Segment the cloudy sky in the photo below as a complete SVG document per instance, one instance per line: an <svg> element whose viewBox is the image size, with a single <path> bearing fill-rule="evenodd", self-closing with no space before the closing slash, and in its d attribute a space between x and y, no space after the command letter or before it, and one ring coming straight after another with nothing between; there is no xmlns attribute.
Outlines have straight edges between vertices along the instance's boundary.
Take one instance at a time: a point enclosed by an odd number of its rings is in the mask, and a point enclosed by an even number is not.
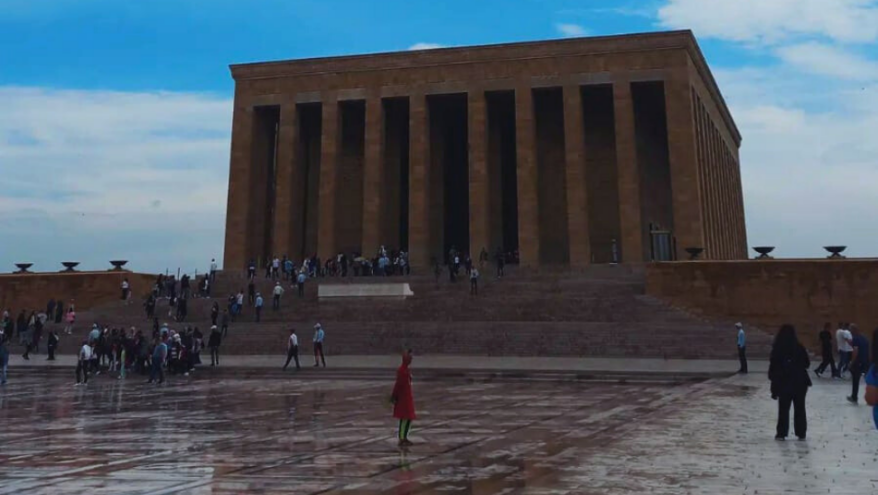
<svg viewBox="0 0 878 495"><path fill-rule="evenodd" d="M75 260L90 268L108 268L107 259L126 258L135 270L206 269L211 257L222 258L232 91L227 64L264 60L688 28L695 32L743 134L742 165L750 245L776 245L780 256L821 256L823 244L848 244L851 256L878 255L878 193L878 0L455 0L436 2L337 0L0 0L0 271L11 270L13 261L32 261L42 270L58 269L62 260Z"/></svg>

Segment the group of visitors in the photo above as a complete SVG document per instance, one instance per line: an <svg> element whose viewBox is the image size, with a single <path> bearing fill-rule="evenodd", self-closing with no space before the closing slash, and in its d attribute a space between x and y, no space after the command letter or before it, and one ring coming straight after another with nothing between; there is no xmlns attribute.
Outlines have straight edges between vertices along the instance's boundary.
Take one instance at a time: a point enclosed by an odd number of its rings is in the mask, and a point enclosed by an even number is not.
<svg viewBox="0 0 878 495"><path fill-rule="evenodd" d="M795 328L791 325L783 325L776 334L771 351L768 376L771 383L770 393L772 398L778 401L778 415L775 439L784 441L789 434L789 412L791 405L794 411L794 432L799 440L805 440L807 435L807 423L805 400L808 390L813 384L809 375L810 359L807 351L798 339ZM855 324L841 323L833 338L830 324L826 323L819 335L823 362L813 371L817 377L822 377L828 366L831 370L833 379L842 379L848 371L851 379L851 394L845 399L852 404L858 404L861 377L865 376L866 385L865 401L873 407L873 419L878 429L878 374L875 369L878 364L878 329L872 332L872 344ZM743 328L738 324L738 341L739 355L743 355ZM835 340L839 359L839 367L835 363L832 344ZM746 373L746 361L742 357L742 368Z"/></svg>
<svg viewBox="0 0 878 495"><path fill-rule="evenodd" d="M24 349L22 356L25 360L29 360L32 353L39 354L40 345L45 337L48 360L55 360L54 353L60 339L55 329L47 329L51 323L65 324L64 333L71 334L75 318L75 305L73 299L69 302L65 312L63 301L52 298L47 304L46 311L21 309L17 316L13 318L13 311L9 308L5 309L0 320L0 332L3 332L7 353L9 344L15 342Z"/></svg>
<svg viewBox="0 0 878 495"><path fill-rule="evenodd" d="M131 372L143 375L149 374L149 383L164 383L166 369L171 374L186 376L202 363L200 355L204 347L204 336L198 327L187 327L179 332L172 329L166 323L153 330L151 337L147 337L143 332L132 327L127 331L120 328L102 328L96 322L84 340L78 354L76 370L76 385L86 384L90 374L99 375L103 373L123 379ZM211 356L211 366L219 366L219 348L221 344L222 336L218 328L213 325L207 343Z"/></svg>
<svg viewBox="0 0 878 495"><path fill-rule="evenodd" d="M314 367L319 367L321 363L325 369L326 363L323 347L325 336L325 332L321 324L317 323L314 327L314 334L312 342L315 362ZM291 328L287 343L287 354L286 361L282 369L286 370L292 360L295 362L296 370L300 370L299 353L299 344L295 329Z"/></svg>

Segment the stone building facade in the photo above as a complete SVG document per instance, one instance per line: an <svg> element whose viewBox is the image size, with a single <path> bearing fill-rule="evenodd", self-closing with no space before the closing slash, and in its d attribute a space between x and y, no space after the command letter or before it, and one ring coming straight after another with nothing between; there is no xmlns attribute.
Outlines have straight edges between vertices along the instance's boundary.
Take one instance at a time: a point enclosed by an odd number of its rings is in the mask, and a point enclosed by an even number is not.
<svg viewBox="0 0 878 495"><path fill-rule="evenodd" d="M702 247L707 259L744 259L747 248L739 160L740 135L691 31L669 32L233 65L235 92L224 268L241 269L251 260L286 255L298 260L315 253L323 259L338 252L374 254L380 245L408 250L415 267L441 260L452 246L475 257L481 250L518 252L522 264L580 266L614 261L637 262L686 256L685 247Z"/></svg>

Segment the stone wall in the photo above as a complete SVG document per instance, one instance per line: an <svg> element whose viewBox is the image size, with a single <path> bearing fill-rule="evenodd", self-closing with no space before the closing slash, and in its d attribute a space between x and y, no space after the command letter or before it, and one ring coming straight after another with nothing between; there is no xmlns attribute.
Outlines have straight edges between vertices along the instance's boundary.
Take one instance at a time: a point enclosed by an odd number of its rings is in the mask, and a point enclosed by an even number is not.
<svg viewBox="0 0 878 495"><path fill-rule="evenodd" d="M96 306L121 298L121 283L127 276L136 300L145 297L152 288L157 275L135 273L124 271L104 271L98 272L53 273L16 274L0 275L0 308L9 309L15 314L22 309L31 310L45 310L47 302L51 298L64 301L65 308L73 298L78 312Z"/></svg>
<svg viewBox="0 0 878 495"><path fill-rule="evenodd" d="M818 260L713 261L658 263L647 265L646 292L675 306L706 317L739 320L772 332L784 322L796 325L800 338L813 347L824 322L832 322L834 331L840 321L855 322L869 335L878 325L878 259Z"/></svg>

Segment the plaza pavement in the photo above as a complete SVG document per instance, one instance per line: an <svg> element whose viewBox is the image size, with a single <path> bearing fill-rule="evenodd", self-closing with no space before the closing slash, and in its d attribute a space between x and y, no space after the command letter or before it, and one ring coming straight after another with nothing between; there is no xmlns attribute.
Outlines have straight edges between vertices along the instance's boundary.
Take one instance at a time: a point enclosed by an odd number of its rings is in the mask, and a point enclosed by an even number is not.
<svg viewBox="0 0 878 495"><path fill-rule="evenodd" d="M315 379L315 374L290 374L286 379L199 375L197 379L173 377L162 387L98 376L87 387L73 387L68 377L38 371L16 374L0 395L0 494L240 494L244 493L417 494L537 494L541 495L828 494L878 494L878 439L869 408L845 403L850 382L817 379L808 396L808 441L774 441L775 402L770 399L765 371L682 383L629 384L535 381L472 382L461 379L423 382L416 362L414 391L419 414L413 433L414 447L401 452L395 445L395 424L386 401L392 384L392 367L387 379Z"/></svg>

